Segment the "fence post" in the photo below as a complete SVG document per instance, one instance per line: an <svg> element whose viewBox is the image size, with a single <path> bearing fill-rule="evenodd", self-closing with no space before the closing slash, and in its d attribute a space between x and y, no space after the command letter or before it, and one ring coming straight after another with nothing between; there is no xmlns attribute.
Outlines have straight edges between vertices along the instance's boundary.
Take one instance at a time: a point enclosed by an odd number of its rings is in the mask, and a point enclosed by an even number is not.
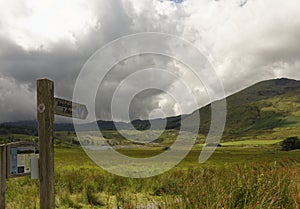
<svg viewBox="0 0 300 209"><path fill-rule="evenodd" d="M0 145L0 154L1 162L0 181L1 187L0 204L0 209L5 209L6 193L6 145L2 145L1 147Z"/></svg>

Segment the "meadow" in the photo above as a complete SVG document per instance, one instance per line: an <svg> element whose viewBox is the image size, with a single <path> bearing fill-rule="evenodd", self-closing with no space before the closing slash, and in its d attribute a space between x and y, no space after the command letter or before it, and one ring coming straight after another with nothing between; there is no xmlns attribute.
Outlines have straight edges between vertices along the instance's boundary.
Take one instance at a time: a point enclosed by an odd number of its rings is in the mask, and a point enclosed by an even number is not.
<svg viewBox="0 0 300 209"><path fill-rule="evenodd" d="M70 144L75 135L64 133L56 133L57 139L65 138L65 140L56 140L55 153L55 174L56 208L173 208L278 208L300 208L300 150L285 152L280 150L279 144L281 140L249 139L223 142L208 161L202 164L197 163L203 144L198 142L183 161L166 173L146 179L131 179L113 175L102 169L92 162L80 146ZM39 208L39 188L38 180L30 180L27 176L14 179L7 179L7 208ZM165 144L147 149L137 147L117 149L125 155L136 157L143 157L152 156L162 152L163 147L169 145L169 138Z"/></svg>

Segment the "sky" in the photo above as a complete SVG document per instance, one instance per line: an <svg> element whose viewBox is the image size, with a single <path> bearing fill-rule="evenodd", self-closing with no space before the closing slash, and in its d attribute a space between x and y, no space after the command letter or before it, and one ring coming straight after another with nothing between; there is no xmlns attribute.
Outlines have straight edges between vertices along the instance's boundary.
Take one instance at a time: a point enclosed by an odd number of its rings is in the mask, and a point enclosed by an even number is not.
<svg viewBox="0 0 300 209"><path fill-rule="evenodd" d="M49 78L55 82L55 95L67 99L72 99L74 87L77 78L85 63L96 51L110 42L123 36L145 32L155 32L171 34L184 39L203 51L213 66L216 73L223 84L227 96L262 80L285 77L300 80L300 49L299 45L300 35L300 3L296 0L199 0L183 0L178 1L160 0L112 0L108 1L100 0L46 0L42 1L36 0L12 0L8 1L0 0L0 122L27 120L36 120L36 80L40 78ZM132 100L130 113L131 119L139 118L160 117L152 110L162 110L168 116L192 112L195 107L191 104L186 96L187 92L179 87L179 79L192 85L191 92L196 96L199 108L210 102L204 84L194 79L187 66L171 58L157 55L145 55L133 57L116 64L107 75L105 81L100 85L103 93L96 100L96 112L98 119L111 120L110 102L114 91L126 76L142 68L163 66L175 74L178 78L166 78L156 71L148 78L155 84L160 85L169 90L175 89L177 94L182 95L182 99L176 100L164 92L152 89L141 92ZM122 98L126 98L133 87L142 89L142 81L134 84L123 85L117 109L122 110ZM126 115L119 111L116 120L125 120ZM56 121L65 121L59 116ZM94 75L90 74L91 83ZM207 77L208 82L213 78Z"/></svg>

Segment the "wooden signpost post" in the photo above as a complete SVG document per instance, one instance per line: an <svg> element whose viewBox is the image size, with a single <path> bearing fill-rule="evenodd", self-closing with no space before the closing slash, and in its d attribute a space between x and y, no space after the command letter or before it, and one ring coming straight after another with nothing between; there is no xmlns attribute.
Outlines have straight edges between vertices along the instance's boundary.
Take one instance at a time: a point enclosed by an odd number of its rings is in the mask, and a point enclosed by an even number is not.
<svg viewBox="0 0 300 209"><path fill-rule="evenodd" d="M81 119L85 119L87 117L88 113L86 106L81 104L75 103L62 99L54 97L54 82L47 79L42 79L37 81L37 112L38 124L39 146L40 153L39 160L39 168L40 190L40 209L54 209L55 207L54 177L54 138L53 134L54 118L54 114L69 117L73 117Z"/></svg>
<svg viewBox="0 0 300 209"><path fill-rule="evenodd" d="M39 146L40 151L39 162L39 169L40 191L40 208L50 209L55 208L54 178L54 142L53 138L54 116L54 111L53 107L54 101L54 84L51 80L43 79L37 81L37 114L38 124Z"/></svg>

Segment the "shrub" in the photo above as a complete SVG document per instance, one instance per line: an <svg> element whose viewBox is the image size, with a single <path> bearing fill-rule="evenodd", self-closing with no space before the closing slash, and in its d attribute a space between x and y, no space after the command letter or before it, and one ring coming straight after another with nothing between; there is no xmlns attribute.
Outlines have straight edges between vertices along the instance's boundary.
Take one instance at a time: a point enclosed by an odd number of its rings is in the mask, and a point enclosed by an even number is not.
<svg viewBox="0 0 300 209"><path fill-rule="evenodd" d="M281 144L281 149L284 151L288 151L298 149L300 149L300 141L298 137L288 137L290 138L286 138Z"/></svg>
<svg viewBox="0 0 300 209"><path fill-rule="evenodd" d="M208 147L222 147L222 145L218 143L209 143L204 146Z"/></svg>

